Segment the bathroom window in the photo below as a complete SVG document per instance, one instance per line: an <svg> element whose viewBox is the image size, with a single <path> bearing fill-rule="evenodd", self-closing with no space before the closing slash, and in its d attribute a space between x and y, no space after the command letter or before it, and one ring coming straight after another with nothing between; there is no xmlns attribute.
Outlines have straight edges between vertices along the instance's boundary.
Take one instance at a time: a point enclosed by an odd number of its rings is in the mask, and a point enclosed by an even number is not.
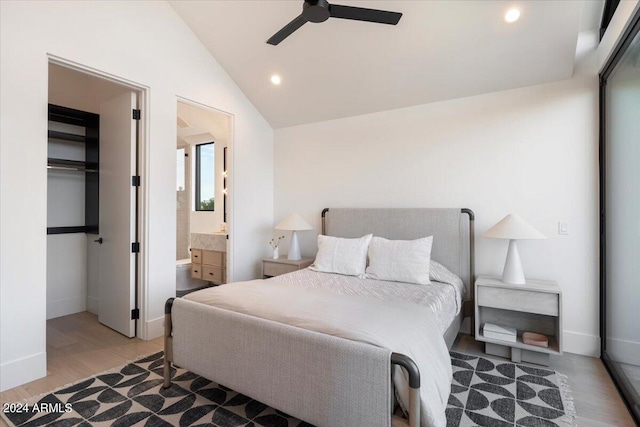
<svg viewBox="0 0 640 427"><path fill-rule="evenodd" d="M215 163L214 142L202 144L196 146L195 195L195 211L214 211L214 189Z"/></svg>

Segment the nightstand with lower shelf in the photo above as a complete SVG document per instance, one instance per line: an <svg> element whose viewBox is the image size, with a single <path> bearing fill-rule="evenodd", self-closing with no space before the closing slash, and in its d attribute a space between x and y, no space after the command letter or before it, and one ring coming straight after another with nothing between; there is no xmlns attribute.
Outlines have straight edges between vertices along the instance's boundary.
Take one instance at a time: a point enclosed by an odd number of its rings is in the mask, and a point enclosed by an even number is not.
<svg viewBox="0 0 640 427"><path fill-rule="evenodd" d="M263 259L262 264L262 277L265 278L273 277L303 269L309 266L313 263L314 259L308 258L303 258L299 260L287 260L286 255L277 259Z"/></svg>
<svg viewBox="0 0 640 427"><path fill-rule="evenodd" d="M510 358L515 362L527 362L545 365L549 365L549 355L562 355L562 296L561 291L557 283L552 281L528 280L526 284L516 285L502 282L499 277L487 276L478 276L475 285L475 337L477 341L485 342L485 350L487 354ZM490 323L517 328L517 342L511 342L494 338L484 337L483 330L485 323ZM523 343L522 333L527 331L534 332L546 335L548 339L548 347L537 346Z"/></svg>

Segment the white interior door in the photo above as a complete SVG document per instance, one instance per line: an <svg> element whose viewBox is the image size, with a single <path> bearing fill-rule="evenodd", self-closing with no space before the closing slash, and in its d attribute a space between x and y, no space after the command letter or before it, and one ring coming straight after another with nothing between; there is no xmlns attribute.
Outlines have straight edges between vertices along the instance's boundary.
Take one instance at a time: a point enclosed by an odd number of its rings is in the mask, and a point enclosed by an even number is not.
<svg viewBox="0 0 640 427"><path fill-rule="evenodd" d="M136 106L136 95L132 92L123 94L102 104L100 110L100 132L99 235L104 241L99 247L100 254L98 258L99 279L98 314L99 322L129 337L135 336L135 320L131 319L131 312L135 307L135 258L136 254L132 253L132 244L135 240L135 189L132 185L132 177L135 173L136 157L136 123L132 116L132 111Z"/></svg>

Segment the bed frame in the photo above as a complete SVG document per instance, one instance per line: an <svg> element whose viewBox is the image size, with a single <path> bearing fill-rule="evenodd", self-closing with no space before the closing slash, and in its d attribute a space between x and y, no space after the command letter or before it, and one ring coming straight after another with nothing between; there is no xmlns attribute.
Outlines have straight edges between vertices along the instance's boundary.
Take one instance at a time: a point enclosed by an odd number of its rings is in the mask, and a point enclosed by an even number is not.
<svg viewBox="0 0 640 427"><path fill-rule="evenodd" d="M165 305L165 337L164 388L171 387L174 364L317 426L420 427L420 373L415 363L407 356L368 344L352 341L182 299L170 298ZM468 209L324 209L322 213L322 233L342 237L359 237L369 233L386 238L407 240L434 235L432 257L462 278L467 290L467 298L460 313L444 335L447 345L451 347L464 318L472 314L474 269L474 213ZM392 415L393 387L391 383L392 365L401 366L409 374L410 400L407 420Z"/></svg>

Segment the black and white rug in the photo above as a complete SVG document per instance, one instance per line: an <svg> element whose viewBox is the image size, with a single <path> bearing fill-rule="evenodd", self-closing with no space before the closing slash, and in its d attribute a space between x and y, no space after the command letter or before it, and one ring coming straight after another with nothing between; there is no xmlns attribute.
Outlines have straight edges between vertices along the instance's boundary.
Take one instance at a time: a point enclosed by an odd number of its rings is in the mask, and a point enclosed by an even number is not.
<svg viewBox="0 0 640 427"><path fill-rule="evenodd" d="M171 426L266 427L306 427L311 425L183 369L178 369L174 372L172 388L162 389L163 352L159 352L109 372L95 376L37 398L11 406L3 403L3 416L12 426L134 426L157 427ZM486 426L530 426L540 427L569 425L575 417L572 404L565 396L568 391L565 378L553 371L452 352L451 356L454 373L454 380L447 410L447 427Z"/></svg>
<svg viewBox="0 0 640 427"><path fill-rule="evenodd" d="M485 426L490 427L505 427L510 426L539 427L570 426L574 424L576 416L566 376L548 369L460 353L451 352L453 375L452 389L447 408L447 427Z"/></svg>

